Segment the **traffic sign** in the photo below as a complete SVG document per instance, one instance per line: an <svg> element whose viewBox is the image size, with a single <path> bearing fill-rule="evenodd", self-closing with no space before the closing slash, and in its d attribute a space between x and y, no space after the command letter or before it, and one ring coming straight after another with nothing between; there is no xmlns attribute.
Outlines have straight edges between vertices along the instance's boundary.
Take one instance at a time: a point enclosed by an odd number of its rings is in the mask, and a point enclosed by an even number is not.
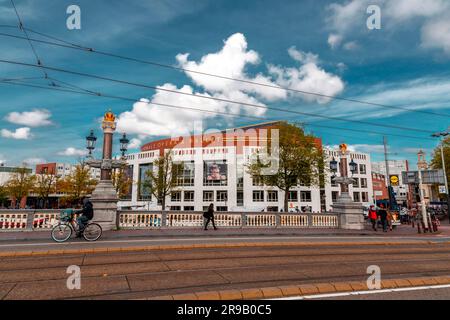
<svg viewBox="0 0 450 320"><path fill-rule="evenodd" d="M446 194L447 192L446 191L446 187L444 186L439 186L439 193L442 194Z"/></svg>

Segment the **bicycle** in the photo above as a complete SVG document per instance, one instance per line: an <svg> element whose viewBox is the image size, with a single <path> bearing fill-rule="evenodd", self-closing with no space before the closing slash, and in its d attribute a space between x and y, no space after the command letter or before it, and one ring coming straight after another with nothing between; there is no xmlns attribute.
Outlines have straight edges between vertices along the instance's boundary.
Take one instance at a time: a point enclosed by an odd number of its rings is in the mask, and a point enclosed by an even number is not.
<svg viewBox="0 0 450 320"><path fill-rule="evenodd" d="M76 219L73 218L73 215L68 216L63 214L61 216L60 222L52 228L51 235L52 239L57 242L61 243L67 241L71 237L74 232L79 230L79 225ZM84 239L91 242L97 240L101 237L102 233L102 229L100 225L92 222L88 222L85 227L81 232Z"/></svg>

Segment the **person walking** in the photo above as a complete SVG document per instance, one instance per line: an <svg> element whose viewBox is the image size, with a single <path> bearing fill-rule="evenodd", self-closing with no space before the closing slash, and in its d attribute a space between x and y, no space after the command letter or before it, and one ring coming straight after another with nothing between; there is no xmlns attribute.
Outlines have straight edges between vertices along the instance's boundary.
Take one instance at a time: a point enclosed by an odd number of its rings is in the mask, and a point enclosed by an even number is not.
<svg viewBox="0 0 450 320"><path fill-rule="evenodd" d="M371 204L369 211L369 218L371 221L372 225L372 229L375 231L377 231L377 224L378 216L376 211L373 204L372 206Z"/></svg>
<svg viewBox="0 0 450 320"><path fill-rule="evenodd" d="M389 230L392 231L393 231L393 219L394 221L393 215L389 209L387 211L387 225L389 226Z"/></svg>
<svg viewBox="0 0 450 320"><path fill-rule="evenodd" d="M207 228L209 224L209 223L211 220L215 231L216 229L217 231L217 227L215 226L214 215L214 207L213 203L211 203L208 208L207 212L204 213L204 217L206 218L206 222L205 225L204 230L208 230Z"/></svg>
<svg viewBox="0 0 450 320"><path fill-rule="evenodd" d="M378 214L382 223L383 228L383 232L387 232L387 212L385 208L385 206L382 202L382 204L380 204L380 209L378 210Z"/></svg>

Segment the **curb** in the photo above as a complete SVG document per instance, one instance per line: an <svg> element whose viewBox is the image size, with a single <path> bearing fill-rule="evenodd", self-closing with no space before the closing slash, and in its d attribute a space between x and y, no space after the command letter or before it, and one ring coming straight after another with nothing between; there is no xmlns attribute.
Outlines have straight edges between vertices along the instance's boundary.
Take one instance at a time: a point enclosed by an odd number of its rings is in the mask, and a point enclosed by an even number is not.
<svg viewBox="0 0 450 320"><path fill-rule="evenodd" d="M184 294L159 296L155 297L151 297L141 300L242 300L265 299L275 299L313 295L351 292L362 291L369 291L366 282L352 281L354 282L339 282L312 284L308 284L285 286L235 290L210 291ZM434 285L443 285L450 284L450 276L439 276L437 277L427 277L415 278L395 279L381 280L381 289L392 289L399 288L416 287Z"/></svg>
<svg viewBox="0 0 450 320"><path fill-rule="evenodd" d="M122 252L154 251L159 250L174 250L197 249L230 248L257 247L272 247L276 246L283 247L291 247L295 246L302 247L345 246L388 246L411 245L425 245L450 244L450 242L438 242L429 240L427 241L417 240L419 241L394 241L384 242L380 241L354 242L318 242L314 243L308 242L251 242L207 244L168 245L141 246L127 247L119 247L111 248L107 247L99 248L58 250L38 251L20 251L0 252L0 258L40 256L62 255L83 254L111 253Z"/></svg>

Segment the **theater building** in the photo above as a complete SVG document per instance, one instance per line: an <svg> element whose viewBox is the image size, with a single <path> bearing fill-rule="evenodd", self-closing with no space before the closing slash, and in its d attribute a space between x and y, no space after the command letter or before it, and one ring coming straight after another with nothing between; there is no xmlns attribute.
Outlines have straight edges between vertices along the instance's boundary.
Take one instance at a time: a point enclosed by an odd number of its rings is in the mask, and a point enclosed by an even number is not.
<svg viewBox="0 0 450 320"><path fill-rule="evenodd" d="M142 185L148 170L154 170L153 163L165 152L171 148L174 162L183 162L184 172L178 179L177 187L166 200L166 210L183 211L201 211L213 202L217 211L280 211L284 209L284 192L275 187L264 186L248 173L248 165L255 156L263 154L277 135L276 131L277 121L238 128L171 139L167 139L150 142L142 146L140 152L127 155L127 160L133 180L129 195L120 201L118 205L123 209L144 210L161 210L161 204ZM309 186L298 186L289 191L289 211L307 211L318 212L331 211L333 202L339 195L339 186L333 183L333 177L328 172L324 188ZM356 201L368 203L372 202L372 184L369 154L351 153L348 157L358 163L358 171L354 176L356 181L349 191ZM337 151L324 150L329 162L333 157L339 158ZM317 137L316 142L318 148L322 148L322 140Z"/></svg>

